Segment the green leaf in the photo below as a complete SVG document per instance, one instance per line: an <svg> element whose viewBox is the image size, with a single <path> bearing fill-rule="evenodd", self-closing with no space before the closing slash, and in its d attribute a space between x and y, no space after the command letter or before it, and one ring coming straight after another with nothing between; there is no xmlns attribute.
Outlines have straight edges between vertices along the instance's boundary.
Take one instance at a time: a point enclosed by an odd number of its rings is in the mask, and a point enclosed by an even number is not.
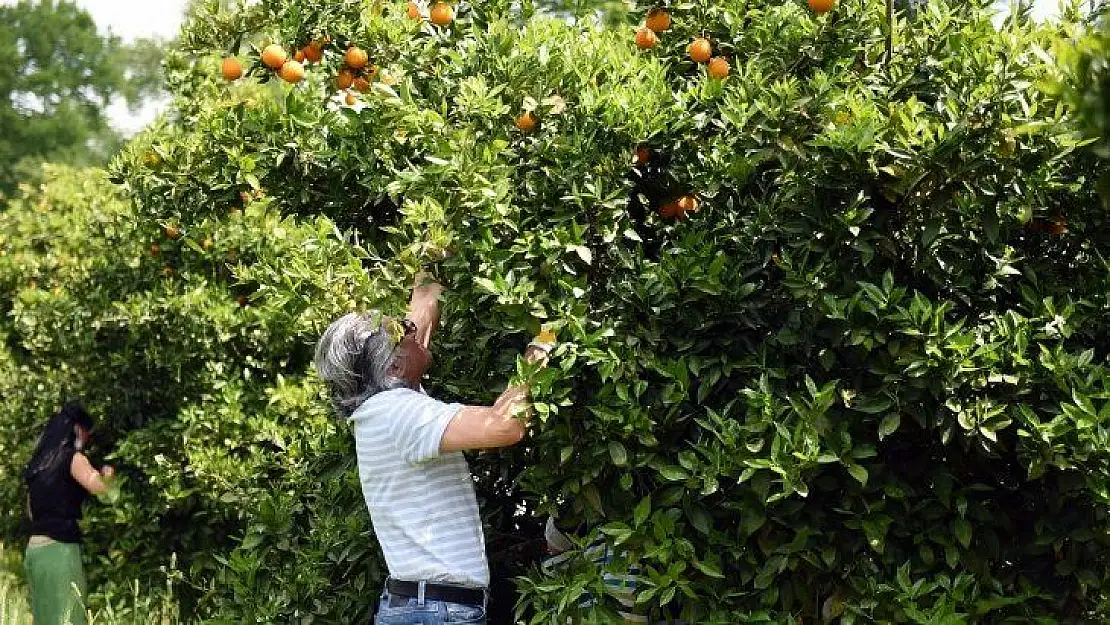
<svg viewBox="0 0 1110 625"><path fill-rule="evenodd" d="M634 510L634 525L637 527L641 526L650 516L652 509L652 496L649 494L639 502Z"/></svg>
<svg viewBox="0 0 1110 625"><path fill-rule="evenodd" d="M882 420L878 429L878 435L880 441L898 429L900 425L900 414L896 412L893 412L886 415Z"/></svg>
<svg viewBox="0 0 1110 625"><path fill-rule="evenodd" d="M708 512L701 506L696 504L692 504L687 507L686 513L693 527L703 534L708 535L712 529L712 519Z"/></svg>
<svg viewBox="0 0 1110 625"><path fill-rule="evenodd" d="M857 464L852 463L847 466L848 470L852 477L856 479L862 485L866 486L868 479L868 473L865 468Z"/></svg>
<svg viewBox="0 0 1110 625"><path fill-rule="evenodd" d="M871 397L857 398L852 402L851 407L854 410L870 414L875 414L887 411L893 404L890 398L883 396Z"/></svg>
<svg viewBox="0 0 1110 625"><path fill-rule="evenodd" d="M723 579L725 576L718 566L703 560L694 560L693 565L694 567L706 575L711 577Z"/></svg>
<svg viewBox="0 0 1110 625"><path fill-rule="evenodd" d="M609 452L613 462L617 466L626 466L628 461L628 455L626 449L622 443L618 441L610 441L608 445Z"/></svg>
<svg viewBox="0 0 1110 625"><path fill-rule="evenodd" d="M954 521L953 530L960 544L965 548L970 547L972 535L972 527L969 521L964 518L958 518Z"/></svg>
<svg viewBox="0 0 1110 625"><path fill-rule="evenodd" d="M689 478L688 472L680 467L672 465L668 465L659 469L660 474L668 481L681 481Z"/></svg>
<svg viewBox="0 0 1110 625"><path fill-rule="evenodd" d="M570 250L575 252L586 264L592 264L593 257L590 249L584 246L578 245L574 245L569 248Z"/></svg>

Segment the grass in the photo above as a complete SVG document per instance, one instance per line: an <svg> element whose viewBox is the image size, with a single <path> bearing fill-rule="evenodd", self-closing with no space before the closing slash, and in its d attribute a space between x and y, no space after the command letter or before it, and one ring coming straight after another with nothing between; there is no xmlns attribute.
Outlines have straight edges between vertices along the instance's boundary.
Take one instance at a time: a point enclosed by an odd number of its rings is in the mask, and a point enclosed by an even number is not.
<svg viewBox="0 0 1110 625"><path fill-rule="evenodd" d="M185 622L180 616L178 608L173 599L173 586L168 584L165 592L154 595L145 594L137 581L133 581L127 593L113 593L109 596L94 596L95 609L86 612L88 625L179 625ZM32 617L26 588L23 577L21 553L0 543L0 625L32 625Z"/></svg>

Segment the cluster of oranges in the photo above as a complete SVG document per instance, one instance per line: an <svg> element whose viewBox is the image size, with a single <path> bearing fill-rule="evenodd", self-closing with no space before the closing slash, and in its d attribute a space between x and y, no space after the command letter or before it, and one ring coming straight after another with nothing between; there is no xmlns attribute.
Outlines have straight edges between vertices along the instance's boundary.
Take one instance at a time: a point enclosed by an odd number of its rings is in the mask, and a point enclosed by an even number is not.
<svg viewBox="0 0 1110 625"><path fill-rule="evenodd" d="M261 54L261 62L268 68L276 72L279 77L286 82L293 84L301 82L305 76L305 63L319 63L323 57L323 47L328 44L327 40L317 40L310 43L296 51L291 59L284 47L278 44L272 44L265 47ZM243 66L237 58L232 56L222 59L221 72L223 78L229 81L236 81L244 75Z"/></svg>
<svg viewBox="0 0 1110 625"><path fill-rule="evenodd" d="M377 68L369 64L369 58L367 52L358 46L352 45L344 53L344 66L337 75L336 84L339 89L346 91L345 102L349 105L354 105L356 98L353 93L349 91L352 87L363 94L370 90L370 81L377 73Z"/></svg>
<svg viewBox="0 0 1110 625"><path fill-rule="evenodd" d="M290 58L283 46L275 43L264 48L261 54L262 64L276 72L281 79L294 85L305 78L305 63L319 63L323 58L324 47L330 43L330 39L314 40L301 48ZM366 52L357 46L351 44L344 56L344 66L337 77L338 86L342 90L354 89L364 93L370 90L370 81L376 73L376 68L367 66L369 61ZM450 25L455 18L452 6L446 2L438 0L431 7L428 20L434 25L444 27ZM244 77L244 67L237 57L230 56L222 59L221 74L225 80L234 81ZM410 0L406 12L410 19L417 20L423 19L420 7L415 0ZM355 95L348 91L346 101L349 106L355 103Z"/></svg>
<svg viewBox="0 0 1110 625"><path fill-rule="evenodd" d="M730 69L729 61L722 56L713 57L713 46L709 39L702 37L695 37L688 47L687 52L691 60L699 64L707 64L707 71L710 77L720 80L728 76ZM669 29L672 21L670 14L660 6L648 11L643 25L637 29L635 36L635 44L641 49L646 50L654 48L659 42L659 34ZM836 0L807 0L808 7L816 13L821 14L829 12L835 5Z"/></svg>
<svg viewBox="0 0 1110 625"><path fill-rule="evenodd" d="M665 9L657 7L649 11L645 18L644 24L636 31L635 40L637 47L645 50L653 48L659 43L659 34L669 29L672 22L671 16ZM722 56L712 57L713 50L711 42L706 37L697 37L689 45L687 51L689 56L695 63L702 64L708 63L707 71L712 78L720 80L728 76L730 68L728 61Z"/></svg>

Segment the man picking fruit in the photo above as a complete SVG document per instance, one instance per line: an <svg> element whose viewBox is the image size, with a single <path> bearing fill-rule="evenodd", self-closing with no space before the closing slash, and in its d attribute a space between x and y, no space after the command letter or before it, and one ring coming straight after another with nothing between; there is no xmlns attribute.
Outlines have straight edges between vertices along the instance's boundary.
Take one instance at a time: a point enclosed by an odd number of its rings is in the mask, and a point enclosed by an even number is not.
<svg viewBox="0 0 1110 625"><path fill-rule="evenodd" d="M522 417L529 405L527 386L508 387L491 407L441 403L425 394L420 383L432 361L429 346L440 316L439 298L445 288L421 275L414 286L407 317L400 319L372 312L346 315L329 325L316 347L316 368L329 387L337 414L353 423L359 472L364 496L390 572L374 623L380 625L486 624L487 589L490 581L481 522L472 478L462 451L512 446L524 438L527 423ZM552 343L536 340L524 352L526 361L545 363Z"/></svg>

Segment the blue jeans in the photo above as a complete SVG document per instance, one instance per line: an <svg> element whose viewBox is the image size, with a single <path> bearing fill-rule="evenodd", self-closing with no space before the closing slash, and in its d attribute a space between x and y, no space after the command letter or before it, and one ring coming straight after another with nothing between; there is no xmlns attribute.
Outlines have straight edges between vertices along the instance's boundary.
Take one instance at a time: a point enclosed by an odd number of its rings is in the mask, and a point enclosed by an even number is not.
<svg viewBox="0 0 1110 625"><path fill-rule="evenodd" d="M485 606L460 604L441 601L424 601L422 607L417 598L399 597L391 596L387 589L382 595L377 615L374 621L375 625L440 625L449 624L486 625Z"/></svg>

